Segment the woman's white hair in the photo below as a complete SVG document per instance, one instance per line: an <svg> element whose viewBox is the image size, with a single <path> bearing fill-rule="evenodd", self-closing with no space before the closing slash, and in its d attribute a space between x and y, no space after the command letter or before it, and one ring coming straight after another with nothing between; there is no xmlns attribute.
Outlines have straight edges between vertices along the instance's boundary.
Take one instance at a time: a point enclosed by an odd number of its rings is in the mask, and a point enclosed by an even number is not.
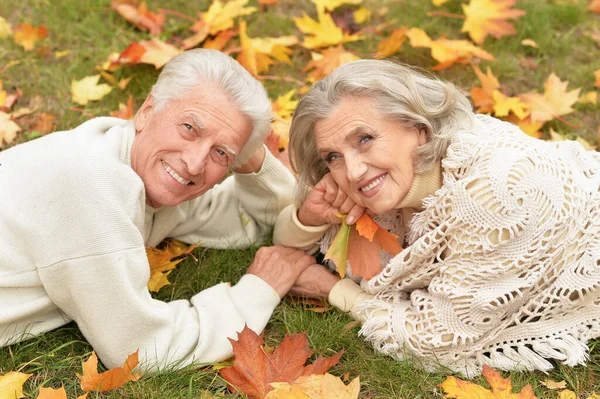
<svg viewBox="0 0 600 399"><path fill-rule="evenodd" d="M295 111L290 129L289 147L291 166L298 175L299 182L296 197L297 206L303 202L309 187L315 185L328 171L327 165L318 154L314 131L315 123L330 116L334 109L344 97L366 97L375 99L379 113L383 117L401 121L405 126L426 130L429 142L418 147L414 154L415 169L418 174L427 171L443 158L454 135L459 131L472 126L473 116L472 106L468 99L456 89L454 85L426 75L407 65L383 60L358 60L341 65L329 75L315 84L300 101Z"/></svg>
<svg viewBox="0 0 600 399"><path fill-rule="evenodd" d="M248 117L252 124L252 132L249 139L240 152L236 160L236 166L244 164L264 142L270 130L271 114L271 104L263 85L258 81L234 59L216 50L204 49L193 49L178 55L169 61L164 67L151 91L154 102L153 112L160 112L172 99L182 99L194 90L203 90L199 85L204 81L216 84L236 104L240 112Z"/></svg>

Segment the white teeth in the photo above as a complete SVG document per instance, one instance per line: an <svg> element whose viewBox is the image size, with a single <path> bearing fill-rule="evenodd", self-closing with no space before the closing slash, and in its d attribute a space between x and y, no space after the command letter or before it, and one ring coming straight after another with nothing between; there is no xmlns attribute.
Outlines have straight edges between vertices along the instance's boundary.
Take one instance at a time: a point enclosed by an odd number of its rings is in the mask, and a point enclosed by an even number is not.
<svg viewBox="0 0 600 399"><path fill-rule="evenodd" d="M164 168L173 178L181 184L183 185L187 185L192 182L186 180L180 176L171 168L163 161L161 161Z"/></svg>
<svg viewBox="0 0 600 399"><path fill-rule="evenodd" d="M360 189L363 192L367 192L373 189L374 188L386 177L387 173L386 173L379 178L368 185Z"/></svg>

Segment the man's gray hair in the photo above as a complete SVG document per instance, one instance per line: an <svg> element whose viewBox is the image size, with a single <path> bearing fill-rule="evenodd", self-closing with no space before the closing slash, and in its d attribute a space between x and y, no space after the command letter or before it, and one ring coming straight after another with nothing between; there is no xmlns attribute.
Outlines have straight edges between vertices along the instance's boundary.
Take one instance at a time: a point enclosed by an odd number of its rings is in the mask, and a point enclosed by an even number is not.
<svg viewBox="0 0 600 399"><path fill-rule="evenodd" d="M327 165L319 156L316 145L314 130L315 123L330 116L334 109L344 97L366 97L375 99L379 113L383 117L400 121L407 127L427 130L428 143L420 146L414 152L415 169L418 174L429 170L443 158L454 135L461 130L471 128L474 114L471 103L453 84L442 81L432 76L427 76L415 68L403 64L382 60L358 60L341 65L329 75L315 84L299 102L294 114L290 130L289 148L291 165L299 177L298 191L296 197L297 206L303 201L307 192L307 187L314 186L328 171Z"/></svg>
<svg viewBox="0 0 600 399"><path fill-rule="evenodd" d="M153 87L151 93L155 102L153 108L154 112L160 112L172 99L182 99L194 90L203 90L199 86L203 80L217 85L236 104L240 112L248 117L252 124L252 132L248 141L244 146L236 160L236 166L243 165L262 144L270 131L271 111L271 104L267 94L261 83L256 79L234 59L216 50L204 49L193 49L178 55L169 61L162 70L156 83Z"/></svg>

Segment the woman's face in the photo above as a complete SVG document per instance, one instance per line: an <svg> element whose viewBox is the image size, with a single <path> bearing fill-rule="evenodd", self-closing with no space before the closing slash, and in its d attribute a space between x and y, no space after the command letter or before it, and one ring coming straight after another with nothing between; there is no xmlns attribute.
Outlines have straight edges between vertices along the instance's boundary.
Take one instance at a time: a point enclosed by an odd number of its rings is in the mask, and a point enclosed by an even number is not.
<svg viewBox="0 0 600 399"><path fill-rule="evenodd" d="M410 189L414 176L413 158L412 153L418 146L427 142L425 129L407 128L400 122L382 117L377 110L375 99L363 97L345 97L333 111L330 117L316 122L314 130L318 152L327 165L335 182L354 202L366 208L375 214L381 214L398 207Z"/></svg>

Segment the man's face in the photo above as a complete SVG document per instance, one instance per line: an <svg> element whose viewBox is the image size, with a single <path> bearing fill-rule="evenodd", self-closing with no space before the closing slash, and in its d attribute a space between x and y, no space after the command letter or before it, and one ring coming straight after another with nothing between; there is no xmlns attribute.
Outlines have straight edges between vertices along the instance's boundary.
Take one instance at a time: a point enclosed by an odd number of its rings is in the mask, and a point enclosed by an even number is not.
<svg viewBox="0 0 600 399"><path fill-rule="evenodd" d="M132 167L144 182L147 204L156 208L163 206L174 206L203 194L224 178L230 165L233 163L250 136L253 127L250 120L239 111L236 106L216 85L200 83L195 91L181 100L171 100L160 112L154 112L154 100L150 94L137 114L135 121L136 135L132 148L131 161Z"/></svg>

